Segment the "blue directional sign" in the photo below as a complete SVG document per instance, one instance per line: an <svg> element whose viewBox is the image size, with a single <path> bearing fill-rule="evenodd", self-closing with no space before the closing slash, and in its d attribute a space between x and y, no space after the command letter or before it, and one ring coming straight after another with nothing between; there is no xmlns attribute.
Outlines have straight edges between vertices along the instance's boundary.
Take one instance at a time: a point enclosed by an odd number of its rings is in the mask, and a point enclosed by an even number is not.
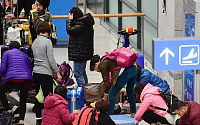
<svg viewBox="0 0 200 125"><path fill-rule="evenodd" d="M165 39L157 38L153 39L153 67L155 71L161 71L180 70L189 70L200 69L199 58L200 50L200 37L185 37L181 38L171 38Z"/></svg>

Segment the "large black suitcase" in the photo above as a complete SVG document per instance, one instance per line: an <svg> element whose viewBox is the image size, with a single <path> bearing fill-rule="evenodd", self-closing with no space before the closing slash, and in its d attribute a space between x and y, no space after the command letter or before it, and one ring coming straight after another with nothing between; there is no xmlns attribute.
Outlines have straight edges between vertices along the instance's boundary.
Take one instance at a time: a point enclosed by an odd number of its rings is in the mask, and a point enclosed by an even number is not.
<svg viewBox="0 0 200 125"><path fill-rule="evenodd" d="M18 122L19 120L19 111L20 105L19 101L14 98L11 96L7 96L9 107L10 110L12 110L15 105L15 109L16 108L12 114L12 121L14 122ZM0 100L0 110L3 109L3 106Z"/></svg>

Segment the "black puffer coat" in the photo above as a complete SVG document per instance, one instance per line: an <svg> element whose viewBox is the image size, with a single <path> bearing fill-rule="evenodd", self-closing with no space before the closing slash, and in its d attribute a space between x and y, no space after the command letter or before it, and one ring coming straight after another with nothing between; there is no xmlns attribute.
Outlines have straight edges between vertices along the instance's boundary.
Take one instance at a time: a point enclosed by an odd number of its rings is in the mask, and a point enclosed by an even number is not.
<svg viewBox="0 0 200 125"><path fill-rule="evenodd" d="M92 58L94 50L93 45L94 44L93 41L94 31L93 27L94 23L94 20L91 14L89 13L85 15L75 20L76 21L70 20L72 19L67 20L67 24L66 26L67 32L70 36L69 40L68 53L69 61L73 61L80 62L89 60Z"/></svg>

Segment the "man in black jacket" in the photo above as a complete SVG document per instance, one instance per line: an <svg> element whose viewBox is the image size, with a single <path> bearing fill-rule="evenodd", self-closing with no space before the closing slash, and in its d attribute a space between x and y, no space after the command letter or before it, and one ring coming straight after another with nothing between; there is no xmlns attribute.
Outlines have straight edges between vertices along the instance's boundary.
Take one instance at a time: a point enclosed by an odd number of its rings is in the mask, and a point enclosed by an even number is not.
<svg viewBox="0 0 200 125"><path fill-rule="evenodd" d="M74 67L73 72L74 70L74 76L76 79L78 85L80 86L88 83L88 79L85 70L87 61L92 59L94 49L93 46L93 41L94 31L93 27L94 23L94 20L91 14L89 13L85 15L83 15L82 11L78 8L77 7L73 7L70 11L69 16L69 20L67 20L67 27L66 25L67 33L70 35L68 49L68 53L69 61L74 61Z"/></svg>

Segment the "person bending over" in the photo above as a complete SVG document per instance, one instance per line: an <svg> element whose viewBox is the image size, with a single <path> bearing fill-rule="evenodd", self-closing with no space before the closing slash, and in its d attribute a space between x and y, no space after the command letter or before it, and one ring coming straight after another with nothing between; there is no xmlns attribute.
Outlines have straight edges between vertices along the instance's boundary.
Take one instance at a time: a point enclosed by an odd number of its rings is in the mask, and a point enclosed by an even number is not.
<svg viewBox="0 0 200 125"><path fill-rule="evenodd" d="M137 69L136 65L133 65L127 68L120 68L112 71L111 76L112 80L113 81L109 82L109 71L114 68L118 67L117 62L113 60L106 58L105 60L101 61L100 56L96 55L94 55L90 62L90 70L92 71L96 70L96 71L101 73L103 80L102 85L105 85L105 88L104 99L109 99L110 105L110 109L108 112L109 115L113 114L114 110L115 102L115 98L116 96L125 84L127 83L127 85L126 90L129 102L130 102L131 116L134 116L136 111L136 103L134 94L133 89L135 82L137 74ZM108 96L109 93L109 98Z"/></svg>
<svg viewBox="0 0 200 125"><path fill-rule="evenodd" d="M18 88L20 91L20 110L19 115L20 113L19 120L20 118L19 125L23 125L24 123L24 119L26 111L26 101L29 88L32 86L34 80L32 75L30 58L24 53L19 50L20 48L20 44L16 41L12 41L9 45L9 50L4 52L2 57L0 70L0 74L3 78L3 84L0 85L0 100L2 103L5 110L8 111L9 109L8 101L5 95L5 93L10 92L13 90L11 89Z"/></svg>
<svg viewBox="0 0 200 125"><path fill-rule="evenodd" d="M193 101L188 101L184 102L179 100L179 101L174 102L173 105L172 109L175 113L179 115L180 117L178 124L179 125L200 125L200 104L197 103Z"/></svg>
<svg viewBox="0 0 200 125"><path fill-rule="evenodd" d="M160 96L159 91L161 91L161 89L157 87L152 86L150 83L147 84L143 82L138 82L135 87L134 90L136 97L137 102L141 101L141 105L137 111L134 118L135 119L139 122L143 119L145 121L150 124L159 122L162 124L169 124L167 125L173 124L175 119L175 115L170 115L172 114L167 113L167 111L160 110L152 107L150 105L162 108L168 110L166 103L162 97Z"/></svg>

